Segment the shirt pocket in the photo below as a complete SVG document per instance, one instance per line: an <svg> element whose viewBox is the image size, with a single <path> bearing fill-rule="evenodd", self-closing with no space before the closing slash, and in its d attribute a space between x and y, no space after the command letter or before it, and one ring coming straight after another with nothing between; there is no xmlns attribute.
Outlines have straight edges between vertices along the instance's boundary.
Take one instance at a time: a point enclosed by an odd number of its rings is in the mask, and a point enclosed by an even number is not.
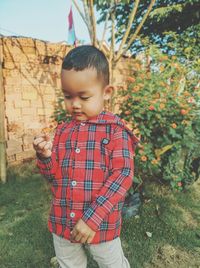
<svg viewBox="0 0 200 268"><path fill-rule="evenodd" d="M106 176L106 177L110 175L110 171L109 173L110 167L110 162L112 151L112 142L110 138L104 137L103 137L100 142L100 148L101 156L100 167L104 172Z"/></svg>

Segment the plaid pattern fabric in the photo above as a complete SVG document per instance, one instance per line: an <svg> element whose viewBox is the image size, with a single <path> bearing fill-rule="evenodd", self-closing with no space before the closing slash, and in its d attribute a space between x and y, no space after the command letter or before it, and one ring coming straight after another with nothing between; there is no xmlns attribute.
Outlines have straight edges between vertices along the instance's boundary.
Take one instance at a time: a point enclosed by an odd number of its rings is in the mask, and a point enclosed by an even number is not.
<svg viewBox="0 0 200 268"><path fill-rule="evenodd" d="M56 234L74 242L70 237L70 232L76 223L80 218L97 233L91 243L95 244L107 241L112 240L120 235L122 219L121 218L121 212L124 202L126 192L131 187L134 173L134 155L135 147L139 140L118 116L108 111L102 111L99 115L84 121L78 121L73 119L69 122L65 122L57 126L54 138L51 158L41 159L37 153L36 163L40 171L51 184L51 188L53 196L48 222L48 227L50 231Z"/></svg>

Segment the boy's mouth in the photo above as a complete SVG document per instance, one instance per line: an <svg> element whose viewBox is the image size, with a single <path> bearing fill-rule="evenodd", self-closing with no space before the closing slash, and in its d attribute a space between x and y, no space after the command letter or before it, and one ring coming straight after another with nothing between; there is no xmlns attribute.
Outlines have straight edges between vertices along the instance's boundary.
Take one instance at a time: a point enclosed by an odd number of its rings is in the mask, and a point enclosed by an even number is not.
<svg viewBox="0 0 200 268"><path fill-rule="evenodd" d="M84 114L79 112L78 113L74 112L75 117L76 116L80 116Z"/></svg>

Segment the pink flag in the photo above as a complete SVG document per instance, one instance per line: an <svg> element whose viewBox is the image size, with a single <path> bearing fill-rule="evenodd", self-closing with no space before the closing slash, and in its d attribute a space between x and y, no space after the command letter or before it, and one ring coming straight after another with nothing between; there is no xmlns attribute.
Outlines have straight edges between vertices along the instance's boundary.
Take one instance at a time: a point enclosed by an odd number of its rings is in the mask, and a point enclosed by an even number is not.
<svg viewBox="0 0 200 268"><path fill-rule="evenodd" d="M73 18L72 8L71 6L70 12L68 16L68 21L69 25L68 32L68 43L71 45L75 45L75 47L77 43L74 25Z"/></svg>

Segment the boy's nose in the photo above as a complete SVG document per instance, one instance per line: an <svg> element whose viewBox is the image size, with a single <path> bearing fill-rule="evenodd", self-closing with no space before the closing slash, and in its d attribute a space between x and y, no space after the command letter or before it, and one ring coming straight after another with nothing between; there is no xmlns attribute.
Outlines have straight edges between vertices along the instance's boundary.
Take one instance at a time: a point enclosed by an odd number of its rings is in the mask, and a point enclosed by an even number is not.
<svg viewBox="0 0 200 268"><path fill-rule="evenodd" d="M76 100L72 101L72 107L75 108L80 108L81 107L80 103Z"/></svg>

